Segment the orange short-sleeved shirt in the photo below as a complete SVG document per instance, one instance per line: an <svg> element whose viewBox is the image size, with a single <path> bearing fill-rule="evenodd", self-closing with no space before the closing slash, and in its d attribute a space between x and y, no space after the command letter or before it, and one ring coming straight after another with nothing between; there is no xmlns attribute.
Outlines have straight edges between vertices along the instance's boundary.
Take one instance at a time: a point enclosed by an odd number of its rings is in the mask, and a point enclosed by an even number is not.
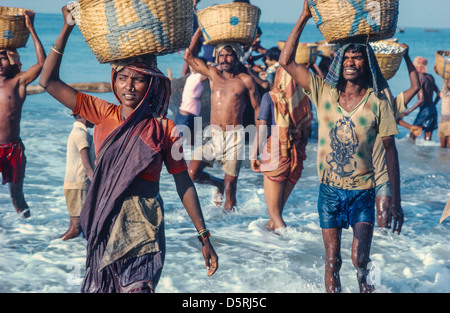
<svg viewBox="0 0 450 313"><path fill-rule="evenodd" d="M95 153L97 154L101 145L111 132L119 126L122 122L120 113L121 105L116 105L105 100L80 92L78 92L76 105L74 113L83 117L95 124L94 135L94 139ZM168 119L165 133L163 149L157 156L154 162L138 176L149 181L155 182L159 180L163 161L167 169L170 174L177 174L187 170L187 166L183 156L181 141L177 144L177 140L180 139L178 132L173 131L176 126L172 120Z"/></svg>

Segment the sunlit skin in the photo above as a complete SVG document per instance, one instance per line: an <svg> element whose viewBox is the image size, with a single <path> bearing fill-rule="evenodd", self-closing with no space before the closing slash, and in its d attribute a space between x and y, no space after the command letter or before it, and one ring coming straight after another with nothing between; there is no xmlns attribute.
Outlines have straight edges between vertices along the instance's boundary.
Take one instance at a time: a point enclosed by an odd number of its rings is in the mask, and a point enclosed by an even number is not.
<svg viewBox="0 0 450 313"><path fill-rule="evenodd" d="M46 57L46 54L34 28L34 12L27 10L24 13L25 25L28 30L33 41L37 62L27 70L22 72L15 70L16 66L11 64L7 55L7 52L0 54L0 144L8 144L20 139L20 126L22 110L26 97L26 87L39 76ZM26 218L30 216L28 205L25 200L23 192L23 181L13 182L8 184L13 205L16 211Z"/></svg>
<svg viewBox="0 0 450 313"><path fill-rule="evenodd" d="M247 74L241 73L236 70L238 59L231 46L226 46L218 52L217 61L219 66L209 66L193 55L196 43L199 39L202 33L199 27L192 38L190 47L185 52L183 58L195 71L200 73L208 78L211 86L211 105L210 124L220 128L224 131L229 127L233 127L243 124L243 115L245 107L248 103L252 105L255 113L255 125L258 125L257 117L259 112L259 96L255 81ZM207 184L217 187L219 197L225 195L224 209L230 211L236 204L237 177L225 174L224 180L215 177L203 171L207 164L200 160L193 159L189 163L189 173L191 177L196 183ZM216 205L220 205L221 201L217 201Z"/></svg>
<svg viewBox="0 0 450 313"><path fill-rule="evenodd" d="M122 105L122 109L121 113L123 118L127 118L137 107L144 97L148 89L150 81L149 77L146 75L130 69L126 68L117 73L114 86L116 95Z"/></svg>

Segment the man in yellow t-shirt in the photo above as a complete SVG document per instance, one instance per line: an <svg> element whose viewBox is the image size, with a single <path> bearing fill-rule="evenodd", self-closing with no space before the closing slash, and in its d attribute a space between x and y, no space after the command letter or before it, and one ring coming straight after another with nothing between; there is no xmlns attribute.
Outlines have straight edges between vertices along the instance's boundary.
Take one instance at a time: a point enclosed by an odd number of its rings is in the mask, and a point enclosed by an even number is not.
<svg viewBox="0 0 450 313"><path fill-rule="evenodd" d="M325 249L325 286L327 292L341 292L339 271L342 263L340 249L342 228L353 227L352 261L357 271L358 284L361 292L373 292L375 288L368 279L369 271L368 267L375 217L375 174L372 159L372 151L377 135L381 136L386 152L386 159L392 194L389 215L393 222L393 231L400 232L403 222L403 212L400 202L398 154L395 145L395 136L398 132L392 108L387 98L381 91L389 87L382 74L370 45L360 44L345 44L338 50L326 78L320 78L310 73L305 66L295 63L294 56L300 36L311 15L307 2L305 0L302 13L286 42L280 57L279 63L303 88L316 107L319 127L318 150L317 160L320 185L318 204L318 209Z"/></svg>

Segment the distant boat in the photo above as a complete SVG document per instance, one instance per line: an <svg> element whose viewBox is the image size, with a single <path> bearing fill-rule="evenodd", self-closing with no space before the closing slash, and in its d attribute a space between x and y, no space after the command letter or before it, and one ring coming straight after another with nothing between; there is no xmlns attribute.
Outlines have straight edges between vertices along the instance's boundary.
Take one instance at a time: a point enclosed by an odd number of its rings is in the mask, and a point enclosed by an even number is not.
<svg viewBox="0 0 450 313"><path fill-rule="evenodd" d="M404 27L401 27L399 30L400 33L403 33L405 31Z"/></svg>
<svg viewBox="0 0 450 313"><path fill-rule="evenodd" d="M439 30L435 29L424 29L424 32L439 32Z"/></svg>

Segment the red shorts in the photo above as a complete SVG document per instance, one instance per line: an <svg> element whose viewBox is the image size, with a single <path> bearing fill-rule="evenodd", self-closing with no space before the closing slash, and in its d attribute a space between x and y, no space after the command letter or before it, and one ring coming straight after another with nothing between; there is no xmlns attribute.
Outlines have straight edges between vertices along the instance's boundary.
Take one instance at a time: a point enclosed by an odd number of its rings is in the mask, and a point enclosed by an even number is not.
<svg viewBox="0 0 450 313"><path fill-rule="evenodd" d="M11 183L15 183L23 181L25 175L26 157L24 152L25 148L21 140L14 141L14 142L4 145L0 145L0 170L3 179L2 184Z"/></svg>

